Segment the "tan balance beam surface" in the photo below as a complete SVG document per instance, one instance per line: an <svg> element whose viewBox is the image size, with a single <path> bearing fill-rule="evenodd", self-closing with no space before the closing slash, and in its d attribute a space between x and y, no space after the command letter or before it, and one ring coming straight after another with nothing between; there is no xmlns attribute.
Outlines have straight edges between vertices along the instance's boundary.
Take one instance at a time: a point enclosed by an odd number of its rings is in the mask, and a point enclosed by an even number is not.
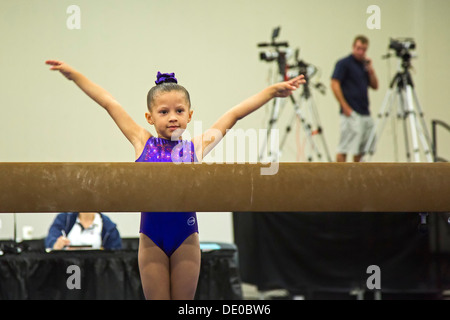
<svg viewBox="0 0 450 320"><path fill-rule="evenodd" d="M450 163L279 163L278 173L271 175L261 175L261 169L269 166L261 164L204 164L142 163L0 163L0 212L56 212L77 211L129 212L150 211L187 211L210 212L235 211L244 212L444 212L450 211Z"/></svg>

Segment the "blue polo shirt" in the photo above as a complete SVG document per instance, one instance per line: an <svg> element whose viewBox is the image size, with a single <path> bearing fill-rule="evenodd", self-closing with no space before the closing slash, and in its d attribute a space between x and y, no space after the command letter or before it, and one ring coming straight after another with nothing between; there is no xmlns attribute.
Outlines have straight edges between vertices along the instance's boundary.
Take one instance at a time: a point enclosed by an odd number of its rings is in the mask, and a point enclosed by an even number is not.
<svg viewBox="0 0 450 320"><path fill-rule="evenodd" d="M344 97L354 111L362 115L370 115L368 93L369 79L369 75L363 62L357 61L352 54L342 59L337 62L331 79L339 80ZM340 112L343 113L342 106Z"/></svg>

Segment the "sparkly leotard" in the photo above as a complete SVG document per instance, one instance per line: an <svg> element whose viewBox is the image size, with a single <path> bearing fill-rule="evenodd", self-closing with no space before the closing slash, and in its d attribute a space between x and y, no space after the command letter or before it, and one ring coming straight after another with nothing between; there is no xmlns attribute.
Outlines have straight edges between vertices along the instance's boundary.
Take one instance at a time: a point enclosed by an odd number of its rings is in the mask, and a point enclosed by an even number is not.
<svg viewBox="0 0 450 320"><path fill-rule="evenodd" d="M140 232L147 236L170 257L175 251L184 241L188 237L193 233L198 233L197 217L195 212L141 212ZM141 155L135 162L197 162L193 142L185 140L173 141L162 138L150 137L147 142Z"/></svg>

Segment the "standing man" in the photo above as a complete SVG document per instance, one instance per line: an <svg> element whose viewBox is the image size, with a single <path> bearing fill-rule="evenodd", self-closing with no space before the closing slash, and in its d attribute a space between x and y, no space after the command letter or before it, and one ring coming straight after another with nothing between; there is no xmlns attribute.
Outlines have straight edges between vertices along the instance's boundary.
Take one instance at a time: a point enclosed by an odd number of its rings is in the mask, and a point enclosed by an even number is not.
<svg viewBox="0 0 450 320"><path fill-rule="evenodd" d="M334 94L340 105L341 120L340 131L340 138L337 156L337 162L345 162L347 153L353 154L355 162L359 162L364 154L364 149L374 124L373 120L370 116L368 93L368 86L376 90L378 87L378 80L372 65L372 60L365 55L368 48L369 42L367 37L360 35L354 38L351 54L337 62L332 76L331 85Z"/></svg>

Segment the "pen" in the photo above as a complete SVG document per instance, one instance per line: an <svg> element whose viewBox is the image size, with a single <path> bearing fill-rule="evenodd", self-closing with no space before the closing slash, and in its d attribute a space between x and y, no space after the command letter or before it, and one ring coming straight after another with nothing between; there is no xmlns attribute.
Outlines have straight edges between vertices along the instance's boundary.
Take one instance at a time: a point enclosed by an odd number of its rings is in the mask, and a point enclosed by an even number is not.
<svg viewBox="0 0 450 320"><path fill-rule="evenodd" d="M64 238L65 237L66 239L66 234L64 230L61 230L61 232Z"/></svg>

